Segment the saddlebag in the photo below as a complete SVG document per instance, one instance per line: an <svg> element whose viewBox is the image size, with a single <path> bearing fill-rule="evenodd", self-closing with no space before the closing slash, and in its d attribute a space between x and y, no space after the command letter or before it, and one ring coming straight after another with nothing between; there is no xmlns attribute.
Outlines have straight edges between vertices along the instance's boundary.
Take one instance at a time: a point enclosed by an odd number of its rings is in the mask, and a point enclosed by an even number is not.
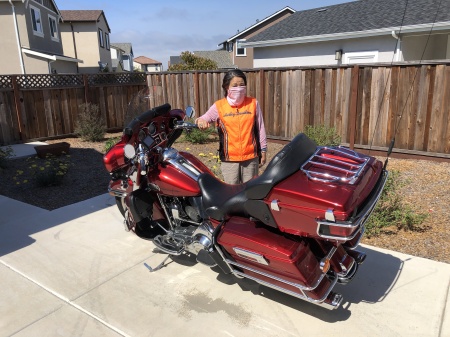
<svg viewBox="0 0 450 337"><path fill-rule="evenodd" d="M307 242L301 239L295 240L281 234L277 231L262 224L258 224L245 218L233 217L222 227L218 237L218 243L225 251L226 262L234 268L234 274L252 279L260 283L270 287L310 301L320 303L328 298L336 280L331 279L322 272L316 258L311 251Z"/></svg>

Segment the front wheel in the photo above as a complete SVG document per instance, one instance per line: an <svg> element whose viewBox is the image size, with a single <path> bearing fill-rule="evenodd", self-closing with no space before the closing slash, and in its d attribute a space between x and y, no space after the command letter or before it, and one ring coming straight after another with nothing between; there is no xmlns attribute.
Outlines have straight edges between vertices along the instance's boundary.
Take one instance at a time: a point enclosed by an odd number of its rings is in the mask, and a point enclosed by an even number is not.
<svg viewBox="0 0 450 337"><path fill-rule="evenodd" d="M115 198L116 204L119 210L123 217L125 217L126 204L125 203L125 197L118 197L116 196Z"/></svg>

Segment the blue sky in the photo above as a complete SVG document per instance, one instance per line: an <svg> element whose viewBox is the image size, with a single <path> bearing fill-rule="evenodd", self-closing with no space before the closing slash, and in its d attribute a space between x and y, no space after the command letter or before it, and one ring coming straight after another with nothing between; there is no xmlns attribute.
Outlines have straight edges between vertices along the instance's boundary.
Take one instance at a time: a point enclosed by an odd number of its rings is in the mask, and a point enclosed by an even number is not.
<svg viewBox="0 0 450 337"><path fill-rule="evenodd" d="M285 3L276 1L258 0L228 0L224 1L210 0L167 0L163 1L141 0L118 1L106 0L55 0L59 10L76 10L99 9L104 11L111 30L111 42L132 42L134 56L146 56L161 62L166 71L169 57L179 55L184 51L207 50L216 50L219 43L250 26L283 8L288 6L296 10L302 10L327 6L339 3L347 2L350 0L289 0Z"/></svg>

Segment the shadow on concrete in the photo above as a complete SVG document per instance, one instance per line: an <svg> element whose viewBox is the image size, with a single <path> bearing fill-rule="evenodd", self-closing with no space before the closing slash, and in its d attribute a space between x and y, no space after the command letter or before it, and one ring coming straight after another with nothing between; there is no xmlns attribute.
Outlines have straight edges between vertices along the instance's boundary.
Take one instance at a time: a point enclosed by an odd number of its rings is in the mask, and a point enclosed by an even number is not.
<svg viewBox="0 0 450 337"><path fill-rule="evenodd" d="M401 273L403 266L403 261L389 254L384 253L365 247L361 247L357 249L364 252L368 255L366 261L360 266L357 274L353 280L347 285L337 284L333 290L335 292L341 293L344 299L341 305L338 309L332 310L327 309L259 284L253 280L245 279L239 279L230 274L225 274L217 267L212 268L217 274L217 280L223 283L231 285L237 283L243 291L251 291L253 294L263 296L268 299L315 317L323 321L330 322L336 322L346 320L351 316L351 310L352 304L362 303L361 302L374 304L383 301L397 281Z"/></svg>
<svg viewBox="0 0 450 337"><path fill-rule="evenodd" d="M36 241L32 236L34 234L84 216L111 206L116 204L114 199L107 194L104 194L93 198L51 211L39 208L20 202L0 196L0 207L10 215L0 216L0 257L21 249L32 244Z"/></svg>

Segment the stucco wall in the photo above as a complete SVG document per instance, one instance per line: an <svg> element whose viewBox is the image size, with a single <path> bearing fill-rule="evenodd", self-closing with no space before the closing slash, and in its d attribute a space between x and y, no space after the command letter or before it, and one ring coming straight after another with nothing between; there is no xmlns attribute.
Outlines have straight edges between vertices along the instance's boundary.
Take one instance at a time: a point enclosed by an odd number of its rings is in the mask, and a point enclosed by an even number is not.
<svg viewBox="0 0 450 337"><path fill-rule="evenodd" d="M447 52L448 34L439 34L432 36L428 37L428 35L419 35L406 36L402 38L402 47L403 59L406 61L424 60L443 59L447 59Z"/></svg>
<svg viewBox="0 0 450 337"><path fill-rule="evenodd" d="M350 52L378 51L378 62L391 62L397 41L391 37L374 37L372 38L331 41L269 47L254 48L254 68L267 67L302 66L317 65L338 65L343 64L346 55L343 55L342 60L335 60L335 50L343 49L343 54Z"/></svg>
<svg viewBox="0 0 450 337"><path fill-rule="evenodd" d="M2 49L0 53L0 74L21 74L20 60L19 57L16 36L12 14L12 10L10 4L7 2L0 2L0 26L2 31L1 34L2 35L1 39Z"/></svg>
<svg viewBox="0 0 450 337"><path fill-rule="evenodd" d="M108 67L110 71L112 70L111 61L111 55L110 50L106 49L106 41L104 40L105 44L104 49L100 47L98 36L98 28L102 29L104 33L109 33L105 21L101 20L99 23L91 22L76 22L72 23L73 27L77 54L77 58L82 60L84 62L79 64L79 73L97 73L99 70L99 66L98 62L108 63ZM63 38L65 56L75 57L75 52L74 45L70 23L67 22L63 24L61 29Z"/></svg>
<svg viewBox="0 0 450 337"><path fill-rule="evenodd" d="M41 19L42 23L42 27L44 36L38 36L33 33L30 6L24 10L24 15L23 19L27 21L21 23L27 26L21 28L21 38L22 46L26 48L32 49L36 51L41 52L52 54L63 54L63 50L60 36L58 31L58 39L53 41L50 34L49 16L53 17L57 21L58 17L56 13L34 2L30 2L30 5L40 10ZM28 35L26 39L25 37L26 33Z"/></svg>

